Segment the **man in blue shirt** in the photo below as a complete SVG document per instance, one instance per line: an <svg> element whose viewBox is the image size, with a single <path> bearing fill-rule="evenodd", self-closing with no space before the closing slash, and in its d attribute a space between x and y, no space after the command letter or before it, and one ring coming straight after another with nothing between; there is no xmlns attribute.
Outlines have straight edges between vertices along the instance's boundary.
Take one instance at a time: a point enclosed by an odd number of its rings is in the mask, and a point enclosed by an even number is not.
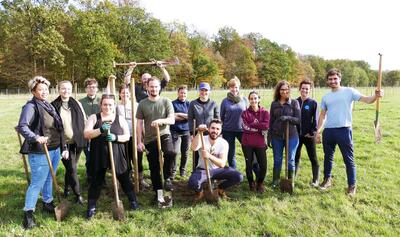
<svg viewBox="0 0 400 237"><path fill-rule="evenodd" d="M187 94L187 85L181 85L178 89L178 98L172 102L174 110L175 120L175 124L171 125L170 128L173 143L176 154L181 153L181 157L180 168L179 167L181 177L185 176L186 165L187 161L189 147L190 135L188 121L188 116L189 102L190 101L186 100ZM172 166L172 177L174 177L176 173L177 164L176 163L176 155Z"/></svg>
<svg viewBox="0 0 400 237"><path fill-rule="evenodd" d="M336 145L338 145L342 154L346 167L348 186L347 193L350 197L354 197L356 193L356 171L352 138L352 109L353 101L360 101L369 104L375 103L376 99L383 96L383 90L376 90L375 95L369 96L365 96L353 88L345 87L341 87L341 72L337 69L330 69L327 74L327 83L331 90L331 91L322 97L320 117L319 115L316 138L319 144L321 141L321 131L324 126L325 128L323 133L324 167L324 180L319 187L324 191L332 186L332 182L331 173L335 149Z"/></svg>

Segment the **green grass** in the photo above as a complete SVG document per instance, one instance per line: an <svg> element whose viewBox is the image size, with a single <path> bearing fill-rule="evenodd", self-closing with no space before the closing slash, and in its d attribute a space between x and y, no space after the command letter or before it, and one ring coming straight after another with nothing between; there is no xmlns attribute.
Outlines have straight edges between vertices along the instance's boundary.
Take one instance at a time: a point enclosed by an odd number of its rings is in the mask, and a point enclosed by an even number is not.
<svg viewBox="0 0 400 237"><path fill-rule="evenodd" d="M344 195L347 184L344 164L338 149L333 170L334 180L333 188L325 192L310 187L311 171L309 159L303 154L300 173L296 181L295 194L291 196L272 189L268 186L266 193L262 195L250 193L246 182L228 191L231 201L222 201L220 207L211 206L204 203L197 205L191 203L192 193L185 189L188 177L178 179L173 208L166 210L160 210L151 204L152 192L140 193L138 197L141 207L140 211L133 212L128 210L128 204L125 196L121 194L126 210L126 219L121 222L113 221L111 212L112 190L104 190L99 201L97 214L92 221L86 221L84 217L86 206L73 205L69 215L65 221L59 223L50 215L41 212L40 198L35 212L36 222L41 226L26 232L21 225L23 213L24 197L27 186L18 149L19 145L13 128L17 123L21 108L30 96L26 95L12 96L0 96L0 222L0 236L182 236L400 236L400 179L398 162L400 151L399 107L400 95L398 88L387 88L385 97L382 101L381 124L383 135L382 143L378 145L374 144L373 122L375 118L375 106L356 103L354 114L354 124L353 131L357 169L358 190L356 198L352 199ZM87 188L84 178L84 155L80 161L79 172L84 195L87 196ZM261 91L263 106L270 107L272 90ZM272 171L272 151L268 149L268 162L267 185L271 181ZM237 149L238 169L244 174L244 161L242 152L238 145ZM226 96L226 91L214 91L212 96L218 103ZM58 170L58 180L62 187L64 170L62 164ZM323 159L322 146L318 144L317 151L321 168ZM326 90L318 89L315 94L318 101ZM175 98L175 92L163 92L164 97ZM361 88L360 92L369 94L373 91L369 88ZM190 92L190 99L197 97L195 92ZM148 179L149 173L145 160L146 174ZM294 97L299 94L294 90Z"/></svg>

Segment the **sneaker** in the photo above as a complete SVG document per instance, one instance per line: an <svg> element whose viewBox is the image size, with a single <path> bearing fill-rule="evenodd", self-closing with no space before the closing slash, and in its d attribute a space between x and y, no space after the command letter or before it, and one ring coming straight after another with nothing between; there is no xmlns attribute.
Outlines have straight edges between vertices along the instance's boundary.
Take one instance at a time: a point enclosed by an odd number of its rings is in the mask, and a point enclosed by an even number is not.
<svg viewBox="0 0 400 237"><path fill-rule="evenodd" d="M23 227L26 229L31 229L35 227L36 225L34 221L33 215L33 211L31 210L24 212L23 225Z"/></svg>
<svg viewBox="0 0 400 237"><path fill-rule="evenodd" d="M311 181L310 184L310 186L314 188L318 188L319 186L319 182L317 181Z"/></svg>
<svg viewBox="0 0 400 237"><path fill-rule="evenodd" d="M323 190L329 189L332 185L332 178L328 177L330 178L323 179L325 180L320 184L320 189Z"/></svg>
<svg viewBox="0 0 400 237"><path fill-rule="evenodd" d="M55 205L53 201L49 202L51 203L47 203L43 202L43 211L53 214L55 213Z"/></svg>
<svg viewBox="0 0 400 237"><path fill-rule="evenodd" d="M170 179L166 179L164 183L164 187L166 191L173 191L173 187L172 182Z"/></svg>
<svg viewBox="0 0 400 237"><path fill-rule="evenodd" d="M82 196L81 195L77 195L75 198L75 203L79 205L83 205L83 203L84 201Z"/></svg>
<svg viewBox="0 0 400 237"><path fill-rule="evenodd" d="M96 212L96 208L89 208L87 211L86 218L89 220L94 216Z"/></svg>
<svg viewBox="0 0 400 237"><path fill-rule="evenodd" d="M354 196L355 198L356 192L356 186L354 185L350 185L352 186L349 186L346 193L348 196L353 198Z"/></svg>

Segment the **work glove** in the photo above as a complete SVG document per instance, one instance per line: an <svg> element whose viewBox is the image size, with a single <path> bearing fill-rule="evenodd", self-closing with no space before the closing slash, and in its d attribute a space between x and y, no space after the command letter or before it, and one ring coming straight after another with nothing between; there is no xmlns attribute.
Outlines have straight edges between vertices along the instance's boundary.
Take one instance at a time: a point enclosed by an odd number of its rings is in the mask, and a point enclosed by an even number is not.
<svg viewBox="0 0 400 237"><path fill-rule="evenodd" d="M100 126L100 131L102 134L107 132L110 128L111 127L110 123L103 123L101 127Z"/></svg>
<svg viewBox="0 0 400 237"><path fill-rule="evenodd" d="M113 142L117 140L117 136L115 134L111 133L109 133L108 135L107 133L106 140L109 142Z"/></svg>

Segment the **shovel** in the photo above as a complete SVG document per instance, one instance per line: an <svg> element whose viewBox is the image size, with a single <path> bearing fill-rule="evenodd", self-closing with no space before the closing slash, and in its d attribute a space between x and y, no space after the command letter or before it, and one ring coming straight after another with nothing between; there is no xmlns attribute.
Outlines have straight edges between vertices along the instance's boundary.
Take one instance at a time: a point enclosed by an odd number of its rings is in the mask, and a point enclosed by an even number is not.
<svg viewBox="0 0 400 237"><path fill-rule="evenodd" d="M172 193L169 191L164 190L164 178L163 169L164 165L163 158L163 153L161 147L161 140L160 135L159 128L160 127L156 126L157 144L159 158L159 162L161 179L161 183L162 189L158 189L157 192L157 199L159 208L167 208L172 207Z"/></svg>
<svg viewBox="0 0 400 237"><path fill-rule="evenodd" d="M285 132L285 176L284 178L280 180L280 186L281 192L287 192L290 194L291 194L293 193L293 189L292 180L288 178L288 168L289 150L289 121L287 121Z"/></svg>
<svg viewBox="0 0 400 237"><path fill-rule="evenodd" d="M43 146L50 170L50 172L52 176L54 186L56 191L56 195L59 203L60 204L56 206L54 210L55 212L55 216L57 221L62 221L67 215L69 210L70 204L66 199L65 199L61 201L61 192L59 188L54 170L51 162L50 157L47 146L46 144L43 144Z"/></svg>
<svg viewBox="0 0 400 237"><path fill-rule="evenodd" d="M192 170L193 172L196 168L196 151L193 151L192 154ZM193 137L195 137L196 133L196 121L197 120L193 119Z"/></svg>
<svg viewBox="0 0 400 237"><path fill-rule="evenodd" d="M380 100L378 97L376 100L376 117L374 123L375 139L375 143L379 144L381 142L382 134L379 121ZM379 68L377 86L377 90L381 90L382 72L382 54L379 54Z"/></svg>
<svg viewBox="0 0 400 237"><path fill-rule="evenodd" d="M207 158L203 158L203 160L205 165L205 169L207 178L208 186L208 191L205 192L205 197L207 202L211 204L218 204L219 198L219 196L217 191L213 189L211 179L209 170L208 165L208 160ZM199 131L201 140L201 144L202 144L201 148L202 150L205 149L205 145L203 133L202 131Z"/></svg>
<svg viewBox="0 0 400 237"><path fill-rule="evenodd" d="M30 183L30 179L29 174L28 167L25 155L23 154L21 154L21 157L23 161L24 171L25 171L26 179L29 186ZM18 132L16 128L15 127L17 134L20 146L22 149L22 141L20 133Z"/></svg>
<svg viewBox="0 0 400 237"><path fill-rule="evenodd" d="M114 220L123 220L124 218L124 209L122 201L119 199L118 188L116 180L116 175L114 161L112 144L109 140L108 142L108 146L110 161L112 177L114 193L115 197L115 201L111 203L112 211ZM108 131L108 135L110 133L109 129Z"/></svg>

